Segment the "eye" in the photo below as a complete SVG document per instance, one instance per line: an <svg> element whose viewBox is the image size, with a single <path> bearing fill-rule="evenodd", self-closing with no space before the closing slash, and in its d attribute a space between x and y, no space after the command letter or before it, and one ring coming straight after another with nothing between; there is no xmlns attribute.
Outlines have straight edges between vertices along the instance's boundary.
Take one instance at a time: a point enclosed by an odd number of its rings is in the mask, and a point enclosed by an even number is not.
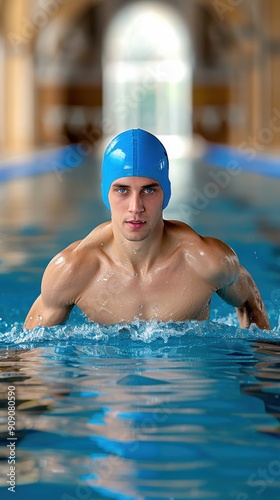
<svg viewBox="0 0 280 500"><path fill-rule="evenodd" d="M125 188L119 188L115 191L117 191L117 193L122 194L126 194L127 193L127 189Z"/></svg>
<svg viewBox="0 0 280 500"><path fill-rule="evenodd" d="M157 190L154 188L146 188L143 190L145 194L151 194L155 192Z"/></svg>

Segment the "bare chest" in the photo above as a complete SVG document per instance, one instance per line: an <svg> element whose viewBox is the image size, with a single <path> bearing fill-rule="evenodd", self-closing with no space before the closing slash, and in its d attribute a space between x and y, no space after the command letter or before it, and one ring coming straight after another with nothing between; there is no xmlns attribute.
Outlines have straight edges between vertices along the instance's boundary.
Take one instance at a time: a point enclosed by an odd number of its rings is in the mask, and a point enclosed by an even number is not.
<svg viewBox="0 0 280 500"><path fill-rule="evenodd" d="M170 268L158 269L148 274L131 274L107 270L94 279L90 280L88 285L81 295L77 303L80 309L86 314L90 321L95 321L99 323L108 324L123 322L130 322L137 318L144 320L156 319L162 321L182 321L199 318L204 319L208 316L211 293L210 287L205 283L189 268L178 266Z"/></svg>

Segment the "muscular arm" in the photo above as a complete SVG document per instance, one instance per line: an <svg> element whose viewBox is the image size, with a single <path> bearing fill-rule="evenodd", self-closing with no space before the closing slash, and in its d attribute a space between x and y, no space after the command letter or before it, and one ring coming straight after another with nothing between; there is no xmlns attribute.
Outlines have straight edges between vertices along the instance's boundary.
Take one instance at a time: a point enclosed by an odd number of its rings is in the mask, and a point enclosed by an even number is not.
<svg viewBox="0 0 280 500"><path fill-rule="evenodd" d="M27 316L23 327L27 329L32 329L38 326L42 326L46 327L53 326L64 323L67 319L75 302L76 291L75 278L75 264L77 259L73 258L73 249L75 250L77 244L73 244L65 250L52 259L45 271L42 280L41 293L32 306Z"/></svg>
<svg viewBox="0 0 280 500"><path fill-rule="evenodd" d="M214 238L203 238L205 252L207 255L207 264L203 267L208 270L209 274L208 278L217 294L226 302L230 305L236 308L239 322L242 328L247 328L253 323L262 329L270 329L269 319L259 291L254 281L249 273L244 267L240 265L237 255L230 247L223 242Z"/></svg>
<svg viewBox="0 0 280 500"><path fill-rule="evenodd" d="M236 279L232 284L217 291L217 292L221 297L225 301L236 308L237 313L240 325L243 328L248 328L254 322L260 329L270 329L269 319L259 291L254 281L251 276L245 268L239 265L239 272Z"/></svg>
<svg viewBox="0 0 280 500"><path fill-rule="evenodd" d="M45 305L41 294L33 304L25 320L24 328L28 329L32 329L38 326L43 326L45 327L58 325L64 323L67 319L73 306L64 306L55 304L47 306Z"/></svg>
<svg viewBox="0 0 280 500"><path fill-rule="evenodd" d="M96 228L82 240L73 243L53 258L45 270L42 281L41 289L41 293L32 306L26 318L24 326L27 329L32 329L38 326L48 327L64 323L67 319L74 305L78 304L88 285L98 271L100 263L98 250L101 241L103 243L111 237L110 223L104 223Z"/></svg>

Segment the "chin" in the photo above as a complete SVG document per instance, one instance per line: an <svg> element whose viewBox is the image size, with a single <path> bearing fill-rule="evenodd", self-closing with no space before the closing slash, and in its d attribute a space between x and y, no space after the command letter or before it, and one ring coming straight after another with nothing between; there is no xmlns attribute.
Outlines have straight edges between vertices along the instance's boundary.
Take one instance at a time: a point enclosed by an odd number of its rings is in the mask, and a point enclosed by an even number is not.
<svg viewBox="0 0 280 500"><path fill-rule="evenodd" d="M126 240L128 241L135 242L140 242L146 239L147 237L147 235L143 236L140 236L140 234L137 238L137 236L132 236L132 235L130 236L126 236Z"/></svg>
<svg viewBox="0 0 280 500"><path fill-rule="evenodd" d="M133 234L126 234L125 237L127 240L133 242L133 241L138 242L145 240L149 235L149 233L141 234L140 233L136 234L135 233Z"/></svg>

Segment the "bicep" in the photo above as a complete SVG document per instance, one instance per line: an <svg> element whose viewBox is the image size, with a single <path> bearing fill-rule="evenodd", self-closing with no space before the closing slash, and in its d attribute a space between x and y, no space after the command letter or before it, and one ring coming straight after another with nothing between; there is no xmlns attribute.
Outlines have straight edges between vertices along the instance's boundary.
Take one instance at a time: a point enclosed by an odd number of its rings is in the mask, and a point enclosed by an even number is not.
<svg viewBox="0 0 280 500"><path fill-rule="evenodd" d="M64 323L68 317L73 306L69 306L57 303L50 304L46 305L43 300L41 294L35 301L32 306L27 316L24 324L24 328L28 329L32 329L38 326L42 326L46 327L53 326Z"/></svg>
<svg viewBox="0 0 280 500"><path fill-rule="evenodd" d="M66 249L53 258L45 270L42 281L41 290L41 294L31 308L25 323L25 328L33 328L36 326L53 326L64 323L67 319L87 278L87 268L83 267L84 271L81 273L81 266L82 258L76 251L79 242L75 242Z"/></svg>
<svg viewBox="0 0 280 500"><path fill-rule="evenodd" d="M31 329L37 326L42 326L46 327L61 324L67 319L72 308L73 304L70 299L69 292L69 277L65 271L65 265L60 266L57 262L59 262L57 258L54 258L47 267L44 273L41 286L41 293L32 306L27 316L25 323L25 328Z"/></svg>
<svg viewBox="0 0 280 500"><path fill-rule="evenodd" d="M223 242L214 238L203 238L207 245L205 252L207 256L207 260L203 267L206 280L210 283L212 290L218 294L224 300L230 304L233 305L240 300L240 288L242 288L243 274L242 267L236 254L233 249Z"/></svg>
<svg viewBox="0 0 280 500"><path fill-rule="evenodd" d="M252 278L245 268L239 264L238 272L231 283L228 284L220 289L217 290L217 294L226 302L232 306L237 308L245 306L245 304L256 291L256 286Z"/></svg>

